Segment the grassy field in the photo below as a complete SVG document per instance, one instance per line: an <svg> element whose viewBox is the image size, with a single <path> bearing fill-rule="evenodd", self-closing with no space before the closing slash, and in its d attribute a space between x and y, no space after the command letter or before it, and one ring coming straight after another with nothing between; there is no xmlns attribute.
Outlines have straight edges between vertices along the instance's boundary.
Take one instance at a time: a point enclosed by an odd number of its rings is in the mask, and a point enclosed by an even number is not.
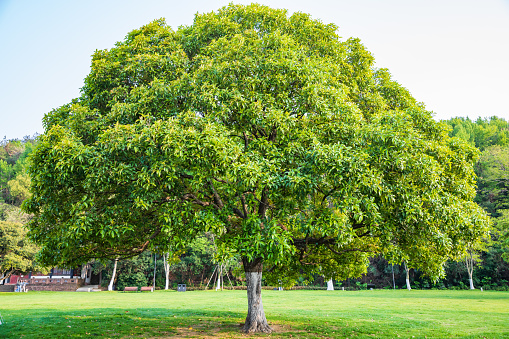
<svg viewBox="0 0 509 339"><path fill-rule="evenodd" d="M373 290L375 291L263 291L264 308L269 322L276 331L270 337L297 338L509 338L509 292ZM140 293L105 292L95 293L55 292L0 293L0 313L5 321L0 327L0 338L89 338L183 338L187 337L206 338L237 338L246 336L239 332L239 324L243 322L247 311L246 291L200 291L180 293L171 290ZM264 338L269 335L256 335Z"/></svg>

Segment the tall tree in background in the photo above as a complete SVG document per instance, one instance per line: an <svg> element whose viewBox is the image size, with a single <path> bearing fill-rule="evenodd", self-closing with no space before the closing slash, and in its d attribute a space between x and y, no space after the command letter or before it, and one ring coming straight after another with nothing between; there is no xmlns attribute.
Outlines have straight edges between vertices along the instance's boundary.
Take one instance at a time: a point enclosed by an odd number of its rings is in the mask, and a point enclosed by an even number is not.
<svg viewBox="0 0 509 339"><path fill-rule="evenodd" d="M8 278L13 274L23 274L35 269L34 262L35 256L37 252L37 248L34 244L30 242L26 236L27 231L24 225L20 223L9 222L5 221L0 221L0 283L4 280Z"/></svg>
<svg viewBox="0 0 509 339"><path fill-rule="evenodd" d="M22 213L18 207L10 205L4 203L0 203L0 283L14 274L23 274L33 270L45 270L36 264L35 257L39 248L32 242L28 239L26 226L29 216Z"/></svg>
<svg viewBox="0 0 509 339"><path fill-rule="evenodd" d="M494 116L486 119L479 118L475 121L465 118L454 118L445 122L452 127L450 135L463 139L481 150L482 154L475 166L475 171L478 178L477 183L477 193L474 201L484 208L493 219L496 231L491 234L490 246L487 247L488 243L482 242L470 245L471 249L463 259L468 273L470 288L473 289L473 269L481 264L482 257L479 253L491 251L491 255L496 257L503 253L507 247L505 243L505 235L509 233L509 227L505 227L503 216L505 211L509 210L509 122L501 118ZM500 271L500 264L495 271Z"/></svg>
<svg viewBox="0 0 509 339"><path fill-rule="evenodd" d="M195 240L183 251L177 252L170 252L170 256L167 258L168 264L168 275L171 271L179 281L192 283L192 277L200 277L200 285L203 284L203 279L209 278L214 268L214 257L217 251L215 248L214 242L211 236L206 234L193 239ZM170 270L170 264L173 264Z"/></svg>
<svg viewBox="0 0 509 339"><path fill-rule="evenodd" d="M27 173L27 158L33 148L35 140L27 136L22 140L5 140L0 143L0 283L13 274L22 274L34 270L45 270L37 265L35 259L38 247L27 238L27 231L26 224L29 219L29 215L22 213L19 207L24 200L30 196L29 190L30 182L30 178Z"/></svg>
<svg viewBox="0 0 509 339"><path fill-rule="evenodd" d="M492 245L501 250L501 257L509 263L509 145L503 146L495 145L486 148L483 152L476 166L476 170L478 177L478 188L476 200L494 219L494 224L496 232L493 232L492 239Z"/></svg>
<svg viewBox="0 0 509 339"><path fill-rule="evenodd" d="M19 206L25 199L29 197L29 193L30 179L27 173L27 158L33 148L35 143L35 139L27 137L23 140L6 140L0 144L0 202L4 202L12 205Z"/></svg>
<svg viewBox="0 0 509 339"><path fill-rule="evenodd" d="M472 200L475 194L472 164L477 158L477 150L456 138L449 138L445 126L434 121L431 114L383 70L374 70L374 59L356 38L341 43L336 32L337 26L313 20L306 14L296 13L289 17L286 12L258 5L230 5L215 12L196 16L193 24L173 32L161 19L134 31L112 49L96 52L80 98L45 115L45 131L31 159L32 196L23 207L35 216L30 225L30 236L42 246L41 256L49 264L76 264L92 258L123 258L151 249L162 252L188 243L204 231L215 233L219 250L241 257L247 281L248 309L244 332L270 332L261 301L261 281L264 268L268 279L318 273L341 280L364 273L369 257L381 253L408 258L410 264L435 278L442 274L445 260L464 254L466 243L475 241L487 233L488 218Z"/></svg>
<svg viewBox="0 0 509 339"><path fill-rule="evenodd" d="M509 263L509 209L501 210L501 216L495 220L495 226L498 232L498 237L499 235L498 241L500 245L502 252L501 256L505 261Z"/></svg>
<svg viewBox="0 0 509 339"><path fill-rule="evenodd" d="M499 117L494 116L489 118L479 118L475 121L465 118L458 117L445 121L452 128L450 135L463 139L483 151L488 147L496 145L501 146L505 146L509 144L509 122Z"/></svg>
<svg viewBox="0 0 509 339"><path fill-rule="evenodd" d="M489 214L496 218L502 215L501 211L509 209L509 146L494 145L485 149L476 165L475 169L478 176L478 187L476 200L480 206L484 207Z"/></svg>

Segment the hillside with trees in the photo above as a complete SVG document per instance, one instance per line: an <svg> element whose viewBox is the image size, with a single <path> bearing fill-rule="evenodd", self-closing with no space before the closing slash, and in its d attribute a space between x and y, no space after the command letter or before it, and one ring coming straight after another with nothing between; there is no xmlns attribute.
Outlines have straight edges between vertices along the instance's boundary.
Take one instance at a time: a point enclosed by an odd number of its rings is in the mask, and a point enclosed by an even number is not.
<svg viewBox="0 0 509 339"><path fill-rule="evenodd" d="M30 179L27 172L27 168L28 164L27 159L33 148L35 143L35 139L27 137L22 140L5 140L0 143L0 283L2 283L9 277L14 274L18 274L40 269L34 262L38 247L28 239L26 225L31 217L21 211L20 206L24 200L30 196L29 190L30 184Z"/></svg>
<svg viewBox="0 0 509 339"><path fill-rule="evenodd" d="M479 285L507 286L509 279L509 240L509 122L504 119L495 116L485 119L480 118L474 121L467 118L454 118L445 122L452 127L450 135L465 140L479 149L482 153L474 168L477 176L477 189L475 201L492 217L494 228L485 250L481 252L477 268L478 274L477 280Z"/></svg>

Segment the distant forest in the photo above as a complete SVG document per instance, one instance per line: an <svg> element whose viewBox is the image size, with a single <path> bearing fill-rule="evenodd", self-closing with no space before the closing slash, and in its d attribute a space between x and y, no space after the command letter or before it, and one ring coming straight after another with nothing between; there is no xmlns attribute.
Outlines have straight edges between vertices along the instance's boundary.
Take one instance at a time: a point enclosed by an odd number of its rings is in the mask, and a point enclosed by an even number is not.
<svg viewBox="0 0 509 339"><path fill-rule="evenodd" d="M484 248L476 253L477 263L473 273L474 287L488 289L509 290L509 122L501 118L493 117L474 121L467 118L454 118L442 122L450 127L449 135L465 141L479 149L479 158L474 168L477 175L477 193L475 201L486 210L493 220L491 239L486 239ZM30 178L27 173L28 157L38 141L36 137L26 137L22 140L5 140L0 143L0 242L13 228L18 228L18 241L26 236L25 224L30 217L21 213L20 206L29 195ZM195 241L180 258L180 262L173 264L171 277L173 284L182 283L198 287L206 284L217 267L213 237L207 233ZM371 285L380 288L405 288L405 279L406 273L403 265L391 264L382 257L372 258L367 273L361 278L334 283L347 288L366 288ZM116 283L118 288L135 285L143 286L151 283L154 267L154 254L146 252L136 258L119 261ZM461 260L456 262L451 261L446 264L446 277L438 282L432 282L418 271L410 270L410 279L412 288L449 288L453 289L468 288L468 277L465 262ZM27 245L27 238L19 244L31 249L21 255L25 265L17 268L5 265L6 249L0 254L0 274L18 273L35 268L34 264L26 265L26 260L34 260L33 245ZM242 271L238 260L229 260L223 267L225 284L242 285ZM97 262L93 264L94 270L103 272L103 283L107 284L112 268L112 262ZM326 283L322 277L316 276L314 281L300 281L298 285L307 285L311 288L325 288ZM157 261L156 285L160 287L164 286L164 272L161 259Z"/></svg>

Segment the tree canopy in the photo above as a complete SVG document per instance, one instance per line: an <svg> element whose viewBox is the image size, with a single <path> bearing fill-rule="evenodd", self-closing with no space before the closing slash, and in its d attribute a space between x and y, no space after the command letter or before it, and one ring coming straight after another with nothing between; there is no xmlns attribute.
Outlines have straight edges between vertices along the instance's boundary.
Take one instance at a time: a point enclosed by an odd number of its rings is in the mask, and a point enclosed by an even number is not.
<svg viewBox="0 0 509 339"><path fill-rule="evenodd" d="M174 31L160 19L130 33L112 49L96 51L80 97L44 116L45 131L31 157L32 196L23 207L35 216L30 225L30 234L42 247L41 257L49 264L76 263L93 258L129 257L149 248L163 251L171 246L183 246L204 231L215 233L219 250L241 256L246 273L259 272L248 277L248 289L259 282L263 266L269 278L290 279L298 272L321 274L339 279L362 274L370 257L379 253L405 260L434 277L441 275L443 262L464 252L465 244L480 238L488 231L488 216L472 201L475 195L475 178L472 165L478 157L478 150L459 139L449 137L447 125L434 121L431 113L403 87L391 79L388 69L374 69L374 58L357 39L340 40L336 25L319 22L302 13L293 14L259 5L230 5L215 12L197 15L193 24ZM263 312L250 304L256 296L247 293L250 303L245 331L269 331Z"/></svg>

